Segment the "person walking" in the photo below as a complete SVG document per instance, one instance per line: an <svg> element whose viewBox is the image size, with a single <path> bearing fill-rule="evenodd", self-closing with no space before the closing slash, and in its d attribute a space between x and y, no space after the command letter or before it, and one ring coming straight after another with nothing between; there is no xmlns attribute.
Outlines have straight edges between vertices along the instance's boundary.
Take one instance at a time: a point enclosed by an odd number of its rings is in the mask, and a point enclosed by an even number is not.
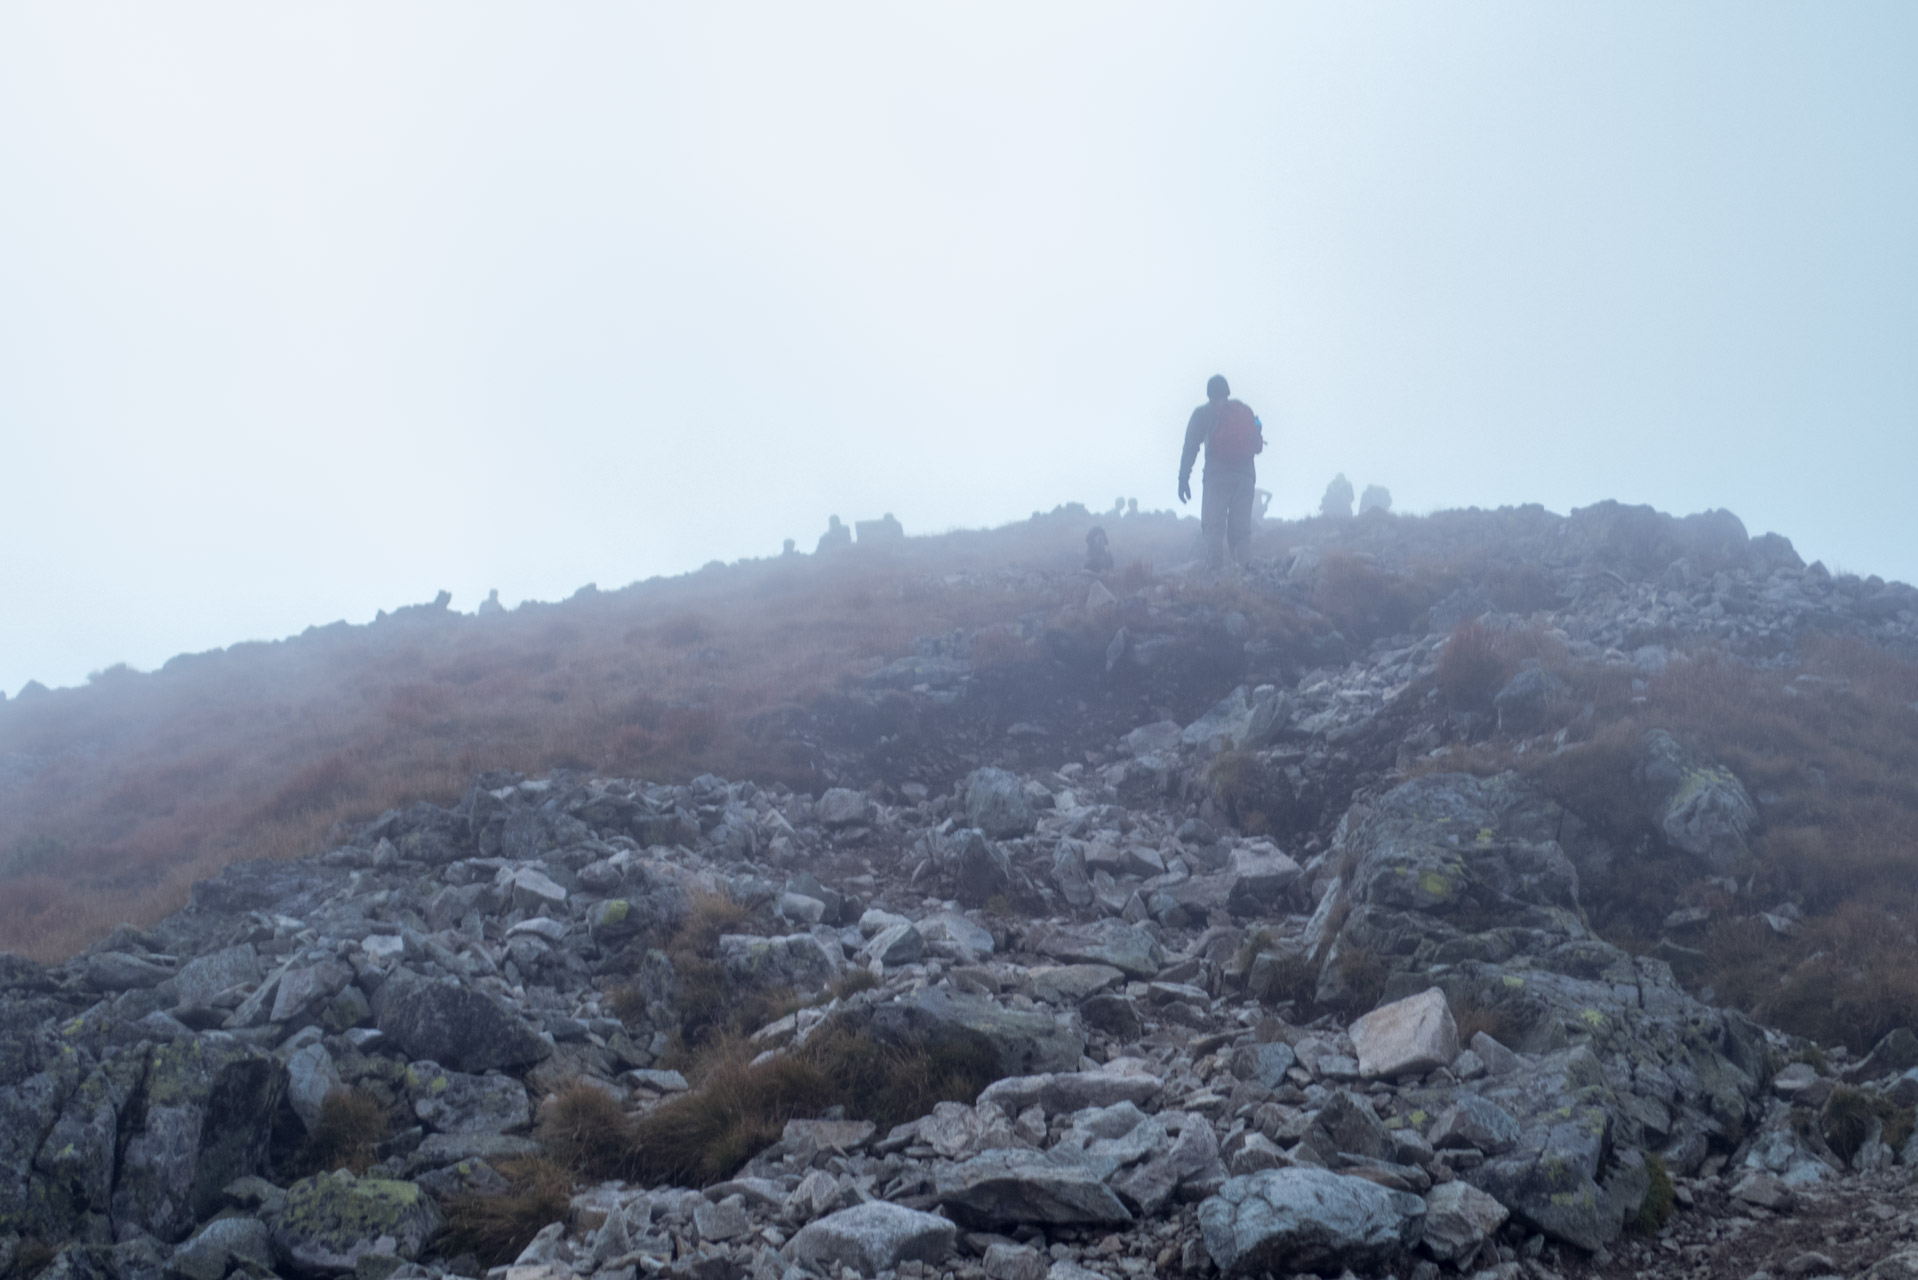
<svg viewBox="0 0 1918 1280"><path fill-rule="evenodd" d="M1264 449L1261 421L1246 404L1230 398L1229 384L1222 375L1213 375L1206 385L1207 402L1195 409L1188 422L1180 467L1178 495L1182 505L1191 499L1190 476L1202 446L1205 454L1201 506L1201 527L1210 568L1222 567L1228 560L1243 565L1248 559L1256 486L1255 456Z"/></svg>

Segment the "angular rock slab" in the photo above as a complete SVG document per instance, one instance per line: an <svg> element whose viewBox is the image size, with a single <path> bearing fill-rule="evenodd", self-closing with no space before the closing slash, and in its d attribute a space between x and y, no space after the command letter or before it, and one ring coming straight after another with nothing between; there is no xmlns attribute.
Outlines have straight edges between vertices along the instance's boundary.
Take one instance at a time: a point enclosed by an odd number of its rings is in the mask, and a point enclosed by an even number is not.
<svg viewBox="0 0 1918 1280"><path fill-rule="evenodd" d="M163 1240L176 1241L221 1206L223 1188L234 1179L259 1172L265 1165L274 1115L286 1089L287 1071L276 1059L235 1042L196 1038L152 1046L143 1083L143 1109L139 1128L122 1142L111 1213L116 1224L139 1227Z"/></svg>
<svg viewBox="0 0 1918 1280"><path fill-rule="evenodd" d="M1463 1181L1456 1181L1435 1186L1425 1197L1426 1213L1421 1248L1437 1261L1445 1262L1470 1258L1507 1220L1509 1213L1495 1198Z"/></svg>
<svg viewBox="0 0 1918 1280"><path fill-rule="evenodd" d="M1436 986L1418 994L1380 1007L1357 1020L1348 1030L1358 1055L1360 1075L1370 1079L1420 1073L1450 1064L1460 1053L1457 1027L1443 991Z"/></svg>
<svg viewBox="0 0 1918 1280"><path fill-rule="evenodd" d="M851 1267L867 1276L895 1269L905 1260L939 1263L951 1252L957 1231L953 1223L942 1217L883 1201L872 1201L827 1215L803 1227L785 1248L789 1259L834 1275L840 1267Z"/></svg>
<svg viewBox="0 0 1918 1280"><path fill-rule="evenodd" d="M938 1201L966 1220L986 1227L1026 1222L1056 1224L1124 1224L1133 1221L1131 1213L1101 1179L1097 1170L1082 1162L1051 1157L1045 1153L1022 1149L993 1149L959 1163L939 1168L934 1189Z"/></svg>
<svg viewBox="0 0 1918 1280"><path fill-rule="evenodd" d="M302 1179L288 1188L283 1208L275 1216L272 1225L273 1243L292 1270L322 1276L353 1271L362 1256L383 1254L410 1260L417 1258L441 1225L441 1217L432 1199L414 1183L381 1179L360 1179L344 1171Z"/></svg>
<svg viewBox="0 0 1918 1280"><path fill-rule="evenodd" d="M1213 1261L1225 1275L1255 1275L1263 1272L1334 1271L1378 1265L1418 1243L1427 1206L1420 1197L1388 1189L1369 1181L1312 1168L1272 1169L1226 1180L1220 1191L1200 1204L1199 1219L1204 1244Z"/></svg>
<svg viewBox="0 0 1918 1280"><path fill-rule="evenodd" d="M997 1104L1016 1114L1035 1104L1053 1115L1075 1112L1091 1107L1107 1107L1123 1101L1141 1106L1161 1090L1163 1082L1159 1077L1142 1072L1100 1071L1063 1072L1004 1078L988 1086L979 1096L978 1102Z"/></svg>
<svg viewBox="0 0 1918 1280"><path fill-rule="evenodd" d="M474 1073L531 1065L547 1057L552 1049L516 1013L485 993L451 981L435 981L403 969L382 983L372 1002L377 1027L411 1059L436 1061L452 1069Z"/></svg>
<svg viewBox="0 0 1918 1280"><path fill-rule="evenodd" d="M949 994L937 988L928 988L891 1003L875 1007L871 1014L873 1034L891 1041L922 1039L936 1052L944 1048L963 1050L969 1045L989 1045L1002 1075L1013 1076L1073 1070L1085 1052L1084 1035L1059 1025L1050 1015L1009 1010L984 997Z"/></svg>
<svg viewBox="0 0 1918 1280"><path fill-rule="evenodd" d="M1104 919L1090 925L1061 927L1044 930L1032 943L1033 949L1052 958L1066 962L1109 965L1122 971L1127 977L1144 980L1154 978L1165 963L1164 950L1151 934L1122 920Z"/></svg>

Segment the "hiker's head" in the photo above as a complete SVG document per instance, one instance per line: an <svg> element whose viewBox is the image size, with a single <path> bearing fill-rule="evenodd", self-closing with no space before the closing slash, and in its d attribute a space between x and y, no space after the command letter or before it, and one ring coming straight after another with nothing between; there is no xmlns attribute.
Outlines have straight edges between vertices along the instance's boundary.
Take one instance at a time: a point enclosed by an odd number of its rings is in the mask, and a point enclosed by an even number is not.
<svg viewBox="0 0 1918 1280"><path fill-rule="evenodd" d="M1209 400L1216 401L1225 399L1230 395L1229 386L1224 376L1215 374L1208 381L1206 387L1206 393Z"/></svg>

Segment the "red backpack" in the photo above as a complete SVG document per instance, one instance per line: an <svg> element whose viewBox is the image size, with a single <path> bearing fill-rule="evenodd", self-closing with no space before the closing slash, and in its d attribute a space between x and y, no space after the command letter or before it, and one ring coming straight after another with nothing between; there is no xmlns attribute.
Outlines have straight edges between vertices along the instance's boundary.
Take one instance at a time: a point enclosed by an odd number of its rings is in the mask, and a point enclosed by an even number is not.
<svg viewBox="0 0 1918 1280"><path fill-rule="evenodd" d="M1217 420L1209 440L1207 454L1208 459L1229 463L1248 462L1263 449L1264 442L1259 421L1248 405L1234 399L1228 399L1217 409Z"/></svg>

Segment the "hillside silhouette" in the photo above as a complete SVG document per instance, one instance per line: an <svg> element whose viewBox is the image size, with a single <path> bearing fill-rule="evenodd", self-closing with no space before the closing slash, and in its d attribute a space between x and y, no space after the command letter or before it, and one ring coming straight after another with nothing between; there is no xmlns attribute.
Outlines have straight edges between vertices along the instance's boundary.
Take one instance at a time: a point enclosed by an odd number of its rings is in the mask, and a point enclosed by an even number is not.
<svg viewBox="0 0 1918 1280"><path fill-rule="evenodd" d="M0 1274L473 1276L506 1264L539 1276L959 1275L967 1280L1292 1271L1531 1276L1739 1276L1784 1255L1793 1274L1905 1274L1918 1138L1918 590L1830 571L1720 510L1679 518L1636 506L1349 515L1343 502L1314 520L1262 522L1248 567L1205 569L1194 520L1067 506L997 530L905 539L886 521L797 554L467 616L434 602L0 703L0 1132Z"/></svg>

